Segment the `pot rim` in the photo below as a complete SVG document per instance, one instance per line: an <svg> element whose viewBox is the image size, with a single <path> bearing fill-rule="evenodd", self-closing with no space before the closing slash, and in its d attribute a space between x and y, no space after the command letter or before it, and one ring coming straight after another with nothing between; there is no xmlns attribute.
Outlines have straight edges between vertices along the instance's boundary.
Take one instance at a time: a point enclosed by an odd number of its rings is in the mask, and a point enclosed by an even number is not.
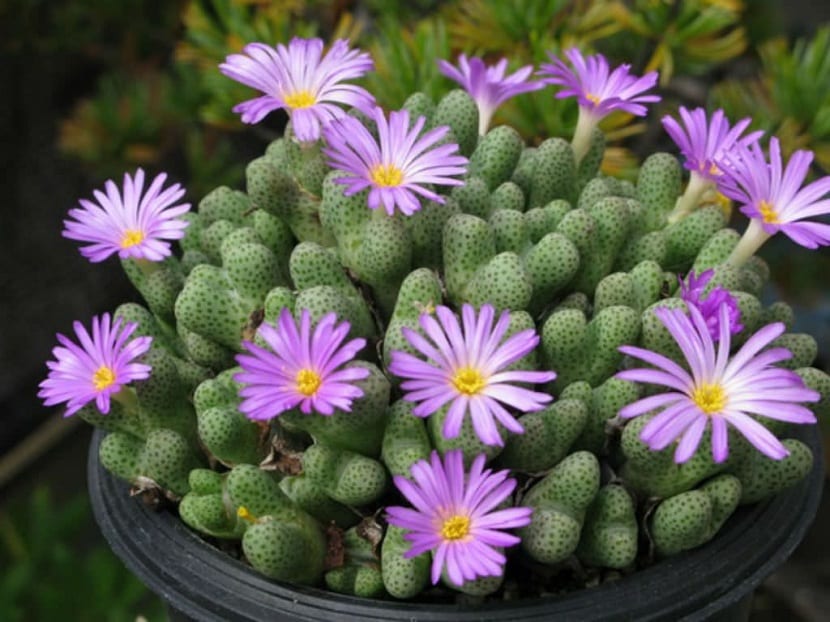
<svg viewBox="0 0 830 622"><path fill-rule="evenodd" d="M815 518L823 487L823 455L818 426L800 428L794 436L806 442L814 453L813 467L805 479L768 501L739 508L708 544L663 560L612 582L556 596L464 606L377 600L346 596L317 588L281 583L270 579L218 549L189 528L172 512L155 512L128 495L129 485L103 469L98 459L98 447L106 432L95 430L88 457L88 484L94 517L111 548L131 572L178 611L195 620L217 621L234 620L411 620L468 622L474 620L571 620L703 620L741 601L790 556Z"/></svg>

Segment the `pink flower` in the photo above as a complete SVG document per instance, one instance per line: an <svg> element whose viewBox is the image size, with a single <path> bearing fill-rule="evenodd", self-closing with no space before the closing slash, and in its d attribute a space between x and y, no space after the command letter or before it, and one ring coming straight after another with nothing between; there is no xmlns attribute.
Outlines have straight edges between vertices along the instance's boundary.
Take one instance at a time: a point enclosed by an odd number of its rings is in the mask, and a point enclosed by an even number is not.
<svg viewBox="0 0 830 622"><path fill-rule="evenodd" d="M429 185L464 185L456 176L466 174L467 159L457 154L458 144L437 145L449 131L447 125L435 128L421 135L427 120L421 115L410 129L409 113L405 110L391 112L388 122L381 108L375 108L371 115L377 125L378 140L354 117L344 117L326 126L324 132L328 147L322 151L329 159L329 165L345 172L347 176L334 179L338 183L347 186L345 193L347 197L369 188L368 205L372 210L382 206L390 216L397 210L408 216L421 208L419 196L443 204L446 199L431 189Z"/></svg>
<svg viewBox="0 0 830 622"><path fill-rule="evenodd" d="M615 378L667 387L668 391L643 398L622 408L618 413L623 420L655 411L659 411L643 428L640 437L653 450L663 450L679 438L674 457L676 463L685 463L696 452L706 427L712 425L712 455L716 463L728 458L728 426L734 427L763 454L776 460L788 456L788 451L772 432L756 420L757 416L795 423L816 423L815 415L800 402L817 402L821 395L807 387L795 372L773 365L792 357L791 351L780 347L766 347L786 330L782 323L769 324L758 331L730 359L729 311L725 305L720 306L719 341L716 349L703 315L694 305L689 305L689 317L680 309L657 308L654 312L680 347L690 372L661 354L633 346L619 347L622 353L641 360L655 367L623 370Z"/></svg>
<svg viewBox="0 0 830 622"><path fill-rule="evenodd" d="M584 57L578 49L570 48L564 52L572 64L572 68L550 53L547 54L554 63L541 65L539 73L546 83L562 86L561 90L556 94L557 98L577 97L579 105L579 115L572 143L575 159L578 164L589 150L593 132L600 120L613 111L620 110L636 116L644 116L648 110L644 104L660 101L660 96L643 94L656 85L658 75L655 70L642 77L630 75L630 65L622 65L611 71L607 59L600 54Z"/></svg>
<svg viewBox="0 0 830 622"><path fill-rule="evenodd" d="M629 73L630 65L624 64L611 71L607 60L601 53L586 57L576 48L570 48L564 52L573 67L568 67L563 61L548 53L553 63L541 65L539 72L544 82L564 87L556 94L557 98L577 97L580 106L598 120L615 110L622 110L636 116L644 116L647 111L645 104L660 101L660 96L643 94L657 84L658 72L652 71L640 78Z"/></svg>
<svg viewBox="0 0 830 622"><path fill-rule="evenodd" d="M681 290L680 298L690 305L695 305L703 317L713 340L718 341L720 332L720 306L726 306L730 333L738 333L744 328L740 322L741 314L736 299L724 288L717 286L704 296L705 289L714 274L714 270L709 269L696 276L694 272L690 272L686 281L678 277Z"/></svg>
<svg viewBox="0 0 830 622"><path fill-rule="evenodd" d="M798 244L811 249L830 244L830 224L805 219L830 214L830 176L825 176L809 184L804 183L814 156L812 152L798 149L785 165L782 160L780 145L777 137L771 137L769 147L769 163L759 144L739 145L729 159L732 166L727 179L722 183L724 194L741 204L741 211L761 227L766 234L773 235L780 231Z"/></svg>
<svg viewBox="0 0 830 622"><path fill-rule="evenodd" d="M471 305L465 304L462 309L462 324L449 308L442 306L436 308L437 320L426 312L420 316L420 324L427 335L426 339L413 330L402 328L404 336L412 346L426 357L426 361L402 351L392 351L389 372L406 379L401 385L405 400L418 403L412 414L425 418L450 402L449 410L442 432L447 439L458 436L465 414L470 413L474 430L485 444L502 446L503 442L496 425L496 420L513 433L524 433L524 428L504 406L515 408L523 413L542 409L554 399L550 395L518 386L514 383L544 383L555 379L556 373L545 371L505 371L506 367L532 351L538 344L539 338L533 329L521 331L501 343L510 321L509 312L503 311L494 328L494 308L488 304L482 306L478 316Z"/></svg>
<svg viewBox="0 0 830 622"><path fill-rule="evenodd" d="M283 108L288 111L295 136L302 142L317 141L321 136L321 126L346 114L338 104L356 107L368 113L374 105L374 97L363 88L343 81L362 77L373 68L373 62L368 53L349 49L347 40L336 40L328 52L323 56L323 42L320 38L306 39L296 37L287 46L280 44L274 47L261 43L249 43L240 54L230 54L219 67L222 73L235 80L262 92L262 96L243 102L233 108L233 112L240 112L243 123L257 123L273 110Z"/></svg>
<svg viewBox="0 0 830 622"><path fill-rule="evenodd" d="M388 523L410 531L403 537L413 544L403 557L411 558L429 551L433 552L431 579L436 584L444 568L451 582L459 586L480 577L501 576L506 559L500 548L516 545L521 539L503 530L529 525L533 510L529 507L514 507L496 510L512 493L516 485L516 480L508 479L509 471L505 470L493 473L490 469L484 470L485 457L482 453L475 458L467 475L464 471L462 450L448 451L442 462L437 452L433 451L429 462L421 459L411 467L412 481L400 476L394 476L394 483L415 509L396 506L386 508Z"/></svg>
<svg viewBox="0 0 830 622"><path fill-rule="evenodd" d="M498 106L518 94L538 90L544 87L544 83L540 81L527 81L534 68L530 65L523 67L512 74L505 76L507 65L507 59L503 58L495 65L487 67L481 58L473 57L469 59L463 53L458 56L458 68L443 59L438 61L439 70L446 76L460 84L475 101L479 111L479 135L485 135L493 115Z"/></svg>
<svg viewBox="0 0 830 622"><path fill-rule="evenodd" d="M106 192L93 191L98 204L84 199L80 200L81 208L69 209L69 217L75 220L64 220L63 237L88 243L80 248L80 252L92 262L100 262L115 253L124 258L160 261L171 255L169 240L181 239L189 222L178 218L190 210L190 204L174 204L186 193L179 184L175 184L162 191L162 186L167 177L164 173L157 175L143 195L144 171L139 168L133 178L128 174L124 174L123 197L113 180L108 180L105 185Z"/></svg>
<svg viewBox="0 0 830 622"><path fill-rule="evenodd" d="M133 381L146 379L150 376L151 366L134 361L149 350L153 338L147 336L130 339L137 326L134 322L124 325L120 317L113 323L109 314L105 313L100 317L93 317L91 335L80 322L74 322L73 327L80 346L62 334L57 335L60 346L53 349L54 361L46 362L49 369L48 378L41 382L38 397L42 398L47 407L66 401L67 409L64 416L68 417L93 400L102 414L109 413L111 396L121 391L123 387Z"/></svg>
<svg viewBox="0 0 830 622"><path fill-rule="evenodd" d="M247 352L235 357L243 371L234 376L234 380L245 385L239 392L243 400L238 409L250 418L258 420L270 419L298 406L305 415L314 412L324 415L332 415L336 409L350 412L352 401L363 396L363 391L352 383L367 378L370 370L360 367L340 368L353 358L367 343L361 337L342 344L351 327L345 320L335 327L336 315L332 312L321 319L312 334L310 313L306 308L302 311L299 330L288 308L283 308L276 327L264 322L257 331L270 348L264 348L245 340L242 345Z"/></svg>
<svg viewBox="0 0 830 622"><path fill-rule="evenodd" d="M671 116L663 116L662 123L666 131L679 148L685 160L684 165L687 169L709 181L718 182L728 165L723 156L736 146L756 143L764 132L756 131L742 137L741 135L751 122L751 118L744 118L731 127L722 109L716 110L708 121L704 108L697 108L689 112L686 108L681 106L679 112L684 128Z"/></svg>

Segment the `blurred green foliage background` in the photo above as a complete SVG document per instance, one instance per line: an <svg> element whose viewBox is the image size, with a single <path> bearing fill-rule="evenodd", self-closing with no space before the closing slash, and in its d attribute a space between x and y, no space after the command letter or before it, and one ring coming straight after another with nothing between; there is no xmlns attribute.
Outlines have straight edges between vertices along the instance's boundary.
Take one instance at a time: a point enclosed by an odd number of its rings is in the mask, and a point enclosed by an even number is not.
<svg viewBox="0 0 830 622"><path fill-rule="evenodd" d="M608 55L614 63L630 62L638 73L658 68L665 101L647 123L624 114L612 115L603 125L612 142L604 166L608 173L630 175L639 157L660 145L659 116L679 104L723 106L734 119L753 114L758 127L778 133L787 149L812 148L825 171L830 163L830 55L830 30L824 28L808 39L788 40L779 29L775 3L746 0L453 0L449 2L389 0L340 1L302 0L181 0L169 2L86 0L58 3L7 0L0 17L23 22L2 44L13 49L77 50L101 67L96 86L61 123L59 143L63 152L81 160L99 176L112 176L139 166L172 167L198 196L219 184L235 185L243 179L239 145L258 135L263 142L274 137L268 125L244 129L230 108L251 91L220 74L216 65L250 41L283 42L294 36L347 37L373 54L377 68L364 81L385 108L399 108L408 94L420 90L437 99L455 85L437 71L436 59L454 59L462 52L496 60L507 55L513 68L548 61L547 55L573 45ZM548 89L511 100L499 113L499 120L514 125L529 140L570 133L576 121L575 102L554 99Z"/></svg>
<svg viewBox="0 0 830 622"><path fill-rule="evenodd" d="M5 569L0 578L0 618L5 622L16 622L58 620L92 620L104 622L121 622L142 617L149 622L166 619L161 601L148 594L146 589L90 530L91 524L89 501L85 493L74 494L66 503L56 503L48 487L41 486L34 489L29 496L16 499L6 508L0 510L0 568Z"/></svg>

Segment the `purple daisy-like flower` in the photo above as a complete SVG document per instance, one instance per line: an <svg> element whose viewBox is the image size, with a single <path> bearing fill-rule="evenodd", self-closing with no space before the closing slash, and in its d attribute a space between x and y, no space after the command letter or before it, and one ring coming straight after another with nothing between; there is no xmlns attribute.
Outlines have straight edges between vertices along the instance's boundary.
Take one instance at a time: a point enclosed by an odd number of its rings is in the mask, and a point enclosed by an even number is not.
<svg viewBox="0 0 830 622"><path fill-rule="evenodd" d="M436 584L444 568L451 582L459 586L480 577L501 576L506 559L500 549L520 543L520 538L503 530L527 526L531 521L532 507L517 507L495 510L515 490L516 480L508 479L509 471L504 470L493 473L490 469L484 469L485 457L482 453L473 460L468 476L464 471L462 450L453 450L446 453L442 462L438 453L433 450L429 461L420 460L411 466L412 481L400 476L394 476L395 485L415 509L396 506L386 508L388 523L409 531L403 537L413 544L403 557L411 558L429 551L433 551L431 576L432 582Z"/></svg>
<svg viewBox="0 0 830 622"><path fill-rule="evenodd" d="M741 205L741 211L750 218L749 227L727 261L733 265L742 265L770 237L780 231L796 243L810 249L830 244L830 225L805 219L830 213L830 199L826 198L830 190L830 176L825 176L809 184L803 185L814 156L811 151L796 150L785 167L782 159L779 141L773 136L770 140L768 162L760 145L756 143L747 146L739 144L728 156L730 163L729 173L721 183L722 192Z"/></svg>
<svg viewBox="0 0 830 622"><path fill-rule="evenodd" d="M602 118L617 109L636 116L644 116L648 110L644 104L660 101L660 96L644 93L656 85L659 73L653 71L639 77L630 74L630 65L624 64L617 67L612 71L606 58L601 53L584 57L577 48L570 48L563 53L570 60L572 67L548 52L552 64L541 64L539 73L546 83L564 87L556 94L557 98L577 97L579 105L579 116L572 144L577 161L581 161L589 147L593 130Z"/></svg>
<svg viewBox="0 0 830 622"><path fill-rule="evenodd" d="M689 305L694 305L700 312L707 326L712 339L718 341L720 333L720 306L726 306L730 333L738 333L744 328L740 322L741 312L736 300L727 289L717 286L712 289L709 293L704 295L707 286L714 274L714 270L710 269L697 275L693 272L689 273L686 281L678 277L680 288L680 297Z"/></svg>
<svg viewBox="0 0 830 622"><path fill-rule="evenodd" d="M80 252L92 262L101 262L116 252L120 257L153 261L160 261L171 255L169 240L181 239L189 223L179 217L190 210L190 204L175 204L186 192L178 183L161 190L167 176L163 173L156 176L145 193L144 191L145 172L139 168L134 177L124 174L123 194L112 180L105 182L105 193L95 189L94 194L97 203L84 199L80 199L81 208L70 209L68 213L73 220L64 220L63 237L88 243L80 248Z"/></svg>
<svg viewBox="0 0 830 622"><path fill-rule="evenodd" d="M374 105L374 97L363 88L343 81L359 78L374 68L373 61L368 53L349 49L348 40L336 40L327 53L322 55L324 43L320 38L306 39L296 37L287 46L280 44L274 47L261 43L249 43L240 54L230 54L219 67L221 72L230 78L265 93L261 96L241 103L232 109L240 114L243 123L257 123L273 110L283 108L289 113L294 133L300 142L310 142L318 140L321 134L320 128L333 119L344 116L345 112L338 104L355 107L368 113Z"/></svg>
<svg viewBox="0 0 830 622"><path fill-rule="evenodd" d="M124 386L133 381L146 379L150 376L151 366L134 361L149 350L153 339L148 336L130 338L137 327L136 323L123 323L122 318L117 318L113 323L109 314L105 313L100 317L93 317L91 335L80 322L74 322L73 327L78 343L73 342L63 334L56 334L60 345L51 351L56 360L46 362L49 369L48 377L41 382L38 395L47 407L66 402L67 408L64 417L71 416L85 405L94 401L99 411L104 414L110 413L110 397L118 394Z"/></svg>
<svg viewBox="0 0 830 622"><path fill-rule="evenodd" d="M333 414L335 409L350 412L352 401L363 396L363 390L352 383L369 377L369 370L362 367L341 368L366 345L365 339L359 338L343 343L351 326L346 320L336 325L336 315L330 312L320 320L312 333L310 312L303 309L298 327L290 311L284 307L275 326L265 323L259 326L258 333L270 348L265 348L244 340L242 346L248 352L235 356L243 371L234 375L234 380L245 385L238 393L243 399L238 409L251 419L268 420L298 406L305 415L314 412L328 416Z"/></svg>
<svg viewBox="0 0 830 622"><path fill-rule="evenodd" d="M815 415L800 402L817 402L821 395L807 387L795 372L773 365L792 357L791 352L783 347L766 347L785 331L783 323L769 324L754 334L733 357L729 357L731 341L727 306L720 306L719 335L717 350L701 311L691 305L688 316L680 309L657 308L655 313L677 343L685 358L690 372L661 354L631 346L619 347L622 353L641 360L657 368L628 369L616 374L616 378L668 387L669 391L644 398L623 407L619 412L620 418L627 419L655 411L660 411L642 429L640 437L653 450L663 450L679 438L674 457L676 463L685 463L696 452L705 429L711 424L713 459L720 464L728 457L728 426L734 427L763 454L777 460L788 456L788 451L772 432L756 420L756 416L796 423L816 423Z"/></svg>
<svg viewBox="0 0 830 622"><path fill-rule="evenodd" d="M584 57L577 48L570 48L563 53L571 61L572 68L549 52L548 55L553 64L541 64L539 72L545 82L564 87L556 94L557 98L577 97L580 107L588 111L598 120L615 110L621 110L636 116L644 116L648 110L644 104L660 101L660 97L656 95L648 95L643 93L656 85L659 72L653 71L641 77L630 75L630 65L624 64L611 71L607 60L601 53Z"/></svg>
<svg viewBox="0 0 830 622"><path fill-rule="evenodd" d="M468 59L465 54L459 54L457 67L445 60L439 60L438 65L441 73L460 84L475 101L479 111L479 135L485 135L495 111L502 103L518 94L538 90L544 87L544 81L527 81L534 69L530 64L509 75L505 75L508 62L504 57L496 65L487 67L481 58L475 57Z"/></svg>
<svg viewBox="0 0 830 622"><path fill-rule="evenodd" d="M403 351L392 351L389 372L407 380L401 384L405 400L418 403L413 409L413 415L427 417L449 403L449 408L442 432L447 439L458 436L465 414L470 413L474 430L484 444L502 446L503 442L496 425L496 420L512 433L524 433L523 427L504 406L512 407L523 413L540 410L553 400L552 396L514 385L517 383L542 383L552 381L557 375L553 372L543 371L503 370L533 350L539 344L539 337L533 329L520 331L500 344L510 323L510 313L504 310L494 326L495 309L489 303L482 306L478 316L471 305L465 303L462 308L462 322L445 306L436 306L437 321L429 312L420 315L420 324L428 338L406 327L402 331L410 345L426 357L425 361Z"/></svg>
<svg viewBox="0 0 830 622"><path fill-rule="evenodd" d="M409 114L406 110L390 112L388 122L381 108L375 108L370 116L376 121L379 140L375 140L366 127L355 118L347 116L332 122L323 129L328 146L322 151L329 159L329 165L349 174L334 181L347 186L344 194L349 197L369 187L368 206L374 210L382 205L388 214L392 215L396 209L408 216L421 208L418 195L442 204L446 199L428 188L427 184L450 185L463 185L463 181L453 176L466 174L467 158L457 154L458 145L453 143L436 146L448 133L449 126L440 126L420 135L426 123L426 117L418 117L411 128Z"/></svg>
<svg viewBox="0 0 830 622"><path fill-rule="evenodd" d="M722 110L716 110L708 121L706 111L702 108L697 108L689 112L685 107L680 107L679 111L683 126L670 116L664 116L662 122L666 131L678 146L684 158L684 167L691 171L689 182L683 195L679 198L674 210L669 216L669 222L675 222L697 208L705 192L714 188L724 177L724 171L729 165L725 156L738 145L747 145L757 142L763 132L759 130L742 137L744 131L751 122L750 118L742 119L731 127Z"/></svg>
<svg viewBox="0 0 830 622"><path fill-rule="evenodd" d="M722 109L716 110L708 121L706 111L700 107L690 111L681 106L679 112L683 126L670 116L663 116L662 123L666 131L679 148L684 158L684 167L708 181L718 182L724 174L724 168L728 165L723 156L737 145L748 145L756 142L763 135L763 131L757 131L741 136L751 122L751 118L744 118L731 127Z"/></svg>

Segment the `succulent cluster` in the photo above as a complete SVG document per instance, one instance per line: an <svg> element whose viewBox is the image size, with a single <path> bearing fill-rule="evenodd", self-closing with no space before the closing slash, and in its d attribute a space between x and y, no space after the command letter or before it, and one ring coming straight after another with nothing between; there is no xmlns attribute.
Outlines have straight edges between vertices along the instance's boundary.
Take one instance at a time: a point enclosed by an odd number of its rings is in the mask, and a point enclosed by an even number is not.
<svg viewBox="0 0 830 622"><path fill-rule="evenodd" d="M629 571L652 559L696 547L710 540L739 505L766 499L803 478L813 465L811 449L793 436L792 424L813 423L827 407L830 377L812 366L818 348L810 335L788 332L794 317L787 304L760 302L769 268L753 252L777 230L812 248L830 242L827 225L804 219L830 211L830 177L802 187L810 155L800 151L785 168L773 138L769 166L756 134L741 137L746 121L731 128L721 113L690 112L664 121L692 173L684 193L681 163L670 153L654 153L642 166L636 184L599 174L605 139L595 122L614 108L644 115L657 74L638 77L574 50L541 71L538 80L462 57L460 69L442 68L465 86L436 101L415 92L400 111L383 112L366 90L345 82L371 69L372 59L337 41L325 54L320 40L296 40L285 46L251 45L222 64L221 71L263 92L235 108L251 123L278 107L291 115L287 132L246 168L246 192L219 186L188 212L180 188L157 176L145 193L143 171L71 211L64 235L88 244L81 251L94 262L116 253L147 306L130 303L76 331L80 346L62 335L41 394L48 405L67 402L68 412L109 431L99 449L102 465L138 488L176 500L182 521L209 537L238 541L249 564L269 577L366 597L415 598L441 581L447 590L479 597L498 592L517 567L529 572L575 559L587 568ZM529 147L511 126L487 127L493 107L514 94L545 88L546 82L564 86L580 103L580 129L572 142L556 136ZM743 237L728 226L722 191L740 203L751 224ZM549 591L557 573L543 570L523 590Z"/></svg>

